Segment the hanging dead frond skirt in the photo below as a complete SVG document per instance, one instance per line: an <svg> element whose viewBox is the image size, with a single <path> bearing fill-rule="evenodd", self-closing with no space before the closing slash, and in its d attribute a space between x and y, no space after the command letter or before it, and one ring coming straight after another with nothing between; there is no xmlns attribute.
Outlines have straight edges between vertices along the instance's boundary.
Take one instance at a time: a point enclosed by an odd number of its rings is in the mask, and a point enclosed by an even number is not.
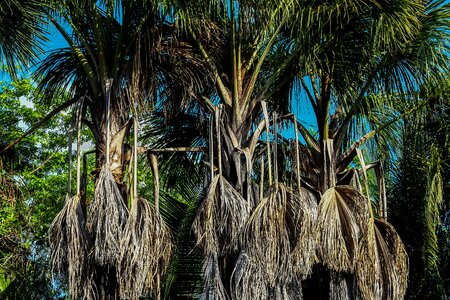
<svg viewBox="0 0 450 300"><path fill-rule="evenodd" d="M76 117L73 121L72 127L69 132L68 151L68 191L64 205L50 226L48 231L50 250L50 262L52 274L64 280L68 279L70 297L74 298L93 299L95 294L95 285L92 278L90 270L91 265L90 262L91 240L86 228L85 217L80 200L80 185L81 129L81 117L83 103L82 99L78 106ZM72 154L72 137L75 124L77 124L77 150L76 173L76 195L72 197L71 182Z"/></svg>
<svg viewBox="0 0 450 300"><path fill-rule="evenodd" d="M235 283L232 287L235 299L265 299L266 295L270 295L269 299L275 297L275 294L283 295L295 290L291 288L302 279L310 274L314 263L316 242L315 228L317 216L317 204L314 196L304 189L300 189L300 193L277 182L271 189L269 196L263 199L255 209L247 223L241 239L242 248L245 252L241 253L232 278ZM255 285L260 287L255 289Z"/></svg>
<svg viewBox="0 0 450 300"><path fill-rule="evenodd" d="M94 252L94 258L96 263L101 266L109 266L114 267L117 265L120 253L120 239L128 217L128 211L108 164L105 164L102 168L95 189L94 198L89 208L88 215L88 228L93 240Z"/></svg>
<svg viewBox="0 0 450 300"><path fill-rule="evenodd" d="M92 279L89 272L89 253L90 245L89 236L85 228L85 218L81 206L80 200L78 196L68 197L67 195L65 204L50 226L49 231L49 238L51 263L51 269L53 274L59 274L60 278L68 278L70 295L74 298L84 298L89 299L92 293L93 285Z"/></svg>
<svg viewBox="0 0 450 300"><path fill-rule="evenodd" d="M197 240L197 245L202 245L205 254L205 258L203 264L203 274L205 281L205 287L201 299L227 299L228 296L221 280L221 274L219 270L218 257L231 253L237 252L239 244L239 235L242 231L250 213L250 207L248 203L231 185L222 175L216 175L211 182L206 196L199 208L192 227Z"/></svg>
<svg viewBox="0 0 450 300"><path fill-rule="evenodd" d="M366 231L367 221L369 217L369 210L366 198L351 186L336 186L326 191L323 195L319 204L318 226L316 231L318 236L317 247L318 255L321 262L331 270L338 272L353 272L355 266L357 255L359 245L364 232Z"/></svg>
<svg viewBox="0 0 450 300"><path fill-rule="evenodd" d="M213 254L222 255L234 252L238 249L239 241L239 235L249 217L250 211L250 207L248 203L222 175L216 175L210 185L206 196L200 207L193 223L192 228L197 239L197 244L202 244L205 254Z"/></svg>
<svg viewBox="0 0 450 300"><path fill-rule="evenodd" d="M360 246L356 272L359 291L363 300L376 299L386 299L390 300L399 299L403 299L406 291L408 276L408 257L402 241L392 225L385 221L372 218L368 220L368 229Z"/></svg>
<svg viewBox="0 0 450 300"><path fill-rule="evenodd" d="M138 198L137 203L131 208L129 220L126 225L121 241L120 262L118 278L120 285L120 297L123 299L137 299L150 289L155 287L157 274L163 274L167 268L172 252L172 242L170 232L159 213L151 203L144 199Z"/></svg>
<svg viewBox="0 0 450 300"><path fill-rule="evenodd" d="M135 112L134 125L133 171L133 178L132 201L131 213L120 241L120 263L118 269L119 291L121 299L137 299L145 294L148 290L153 289L155 293L155 298L160 300L160 276L165 273L172 253L172 240L169 228L163 220L159 212L159 176L156 155L152 155L150 161L152 167L154 183L154 196L155 206L144 199L138 197L137 182L137 167L138 127L137 112Z"/></svg>

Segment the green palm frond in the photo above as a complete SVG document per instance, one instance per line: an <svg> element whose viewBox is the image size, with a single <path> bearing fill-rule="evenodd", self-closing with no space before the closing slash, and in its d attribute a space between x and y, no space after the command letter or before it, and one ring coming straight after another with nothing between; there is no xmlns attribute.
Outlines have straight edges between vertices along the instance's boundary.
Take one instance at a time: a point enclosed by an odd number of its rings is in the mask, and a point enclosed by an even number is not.
<svg viewBox="0 0 450 300"><path fill-rule="evenodd" d="M426 270L429 274L433 274L435 272L439 272L439 247L436 229L441 223L440 216L440 212L443 201L443 182L441 172L441 164L439 151L435 145L431 145L431 155L427 172L427 185L425 199L424 223L426 227L424 231L423 258Z"/></svg>
<svg viewBox="0 0 450 300"><path fill-rule="evenodd" d="M163 7L151 1L108 1L115 7L105 10L93 2L89 5L73 1L62 7L50 7L48 14L54 24L68 41L70 47L52 52L39 66L35 75L39 80L39 88L44 95L55 95L70 88L71 94L79 96L87 95L90 100L85 102L91 117L88 123L91 129L99 132L93 135L99 137L106 99L104 93L106 80L111 78L113 83L111 103L113 109L117 109L121 112L120 119L127 119L126 112L137 100L143 110L153 109L154 103L165 103L172 113L189 100L194 90L202 88L204 70L186 36L179 35L171 24L162 19L165 14ZM115 10L114 14L107 10ZM68 25L63 27L59 23Z"/></svg>
<svg viewBox="0 0 450 300"><path fill-rule="evenodd" d="M441 268L445 261L445 255L441 255L447 241L446 234L439 235L443 227L439 222L439 216L445 216L445 210L441 203L445 203L445 179L446 169L441 167L447 164L448 150L448 128L447 124L448 114L446 108L448 106L444 100L448 90L448 81L431 80L431 85L423 86L420 97L427 100L427 104L413 114L404 118L401 130L402 145L398 152L398 163L392 167L392 184L390 202L390 219L403 239L410 258L410 276L408 295L420 298L439 298L445 296L445 268ZM436 85L436 81L441 83ZM406 209L409 213L405 214Z"/></svg>
<svg viewBox="0 0 450 300"><path fill-rule="evenodd" d="M89 82L82 72L84 71L80 68L78 60L74 52L69 48L63 48L51 52L41 63L38 67L35 73L39 83L39 89L45 94L46 94L51 98L57 97L55 96L68 92L74 95L82 95L90 90Z"/></svg>
<svg viewBox="0 0 450 300"><path fill-rule="evenodd" d="M193 298L200 293L203 287L202 270L202 265L203 257L200 250L196 245L195 237L192 233L191 228L198 203L204 197L203 193L202 182L203 178L200 166L197 164L196 168L190 167L186 169L182 165L175 169L169 167L166 171L162 170L162 189L160 204L160 212L166 223L173 233L174 247L174 251L164 279L164 298L173 297L184 297ZM179 175L178 179L174 182L168 183L164 181L172 181L173 172Z"/></svg>
<svg viewBox="0 0 450 300"><path fill-rule="evenodd" d="M395 1L388 4L383 2L359 3L355 1L349 1L344 5L323 3L310 5L297 13L300 24L293 23L291 31L293 48L301 47L298 66L299 80L304 80L305 76L311 78L312 86L303 85L302 89L311 101L316 115L320 133L327 125L329 112L320 111L327 108L323 103L323 98L329 97L331 111L336 110L335 115L340 116L342 123L338 124L331 122L329 129L337 138L336 147L340 147L342 138L358 111L366 111L367 96L376 95L381 92L390 94L395 97L404 96L406 92L418 92L420 84L432 78L439 78L442 71L448 68L446 46L440 46L446 43L449 25L448 8L440 1L432 1L422 5L415 2ZM317 22L318 31L310 30L306 33L302 32L301 22ZM388 97L378 104L377 109L389 108L390 103ZM311 18L311 11L315 9L320 14L326 15L327 19ZM332 92L328 96L321 93L328 83ZM352 6L352 13L348 14L343 13ZM330 11L322 10L323 7L328 7ZM344 17L346 22L338 23Z"/></svg>
<svg viewBox="0 0 450 300"><path fill-rule="evenodd" d="M196 242L191 230L191 225L195 217L195 211L197 200L202 197L194 192L186 198L184 196L182 200L178 200L173 197L162 195L160 206L161 213L166 222L174 234L174 252L165 277L164 283L165 287L165 300L169 297L182 297L193 298L201 292L203 288L202 267L203 257L200 250L196 246ZM172 229L173 225L177 227Z"/></svg>
<svg viewBox="0 0 450 300"><path fill-rule="evenodd" d="M184 147L205 147L206 152L207 121L204 115L204 107L194 107L191 109L182 109L174 113L166 112L164 107L158 108L143 119L144 127L143 125L142 138L143 144L154 149L158 149ZM164 189L170 190L174 186L187 183L187 190L183 192L182 197L186 199L190 199L192 190L189 188L198 184L198 176L201 176L206 171L199 167L199 163L205 156L205 152L163 152L158 155L162 159L161 168L165 173L165 178L163 184Z"/></svg>
<svg viewBox="0 0 450 300"><path fill-rule="evenodd" d="M42 4L40 1L26 0L4 0L0 8L0 50L1 62L6 64L8 72L15 78L18 74L17 66L22 69L28 68L36 62L38 57L43 51L43 43L46 39L47 30L45 27L46 22L42 10Z"/></svg>

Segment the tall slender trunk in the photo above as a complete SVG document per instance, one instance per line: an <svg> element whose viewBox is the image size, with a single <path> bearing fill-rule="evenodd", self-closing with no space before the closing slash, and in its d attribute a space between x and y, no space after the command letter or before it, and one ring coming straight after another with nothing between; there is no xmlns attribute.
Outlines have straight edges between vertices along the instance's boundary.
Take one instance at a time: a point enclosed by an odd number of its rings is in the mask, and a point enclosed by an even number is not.
<svg viewBox="0 0 450 300"><path fill-rule="evenodd" d="M127 114L125 114L117 109L111 109L110 132L111 132L110 143L110 151L109 155L110 159L110 165L111 171L120 190L124 199L127 199L127 189L123 182L124 174L124 169L127 164L126 156L124 145L125 139L129 134L132 123ZM99 120L99 125L96 143L96 169L98 172L102 168L106 161L106 127L105 120ZM96 176L96 181L97 183L98 176Z"/></svg>
<svg viewBox="0 0 450 300"><path fill-rule="evenodd" d="M114 300L119 299L118 292L119 287L117 283L116 272L115 268L109 268L95 265L94 281L96 286L98 299L105 300Z"/></svg>

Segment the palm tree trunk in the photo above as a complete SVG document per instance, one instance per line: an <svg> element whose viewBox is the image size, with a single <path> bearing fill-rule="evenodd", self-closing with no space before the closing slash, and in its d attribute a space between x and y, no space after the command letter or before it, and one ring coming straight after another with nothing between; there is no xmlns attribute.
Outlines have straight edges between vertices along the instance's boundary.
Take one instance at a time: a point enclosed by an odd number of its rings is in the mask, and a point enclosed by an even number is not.
<svg viewBox="0 0 450 300"><path fill-rule="evenodd" d="M126 188L123 183L124 169L127 163L126 158L126 151L124 146L125 138L129 133L132 123L128 116L117 109L111 109L110 129L111 133L109 149L110 167L112 173L124 199L127 199ZM104 120L97 120L99 134L96 134L96 170L101 170L106 161L106 143L107 139L106 134L106 124ZM97 175L96 181L97 183L98 176Z"/></svg>

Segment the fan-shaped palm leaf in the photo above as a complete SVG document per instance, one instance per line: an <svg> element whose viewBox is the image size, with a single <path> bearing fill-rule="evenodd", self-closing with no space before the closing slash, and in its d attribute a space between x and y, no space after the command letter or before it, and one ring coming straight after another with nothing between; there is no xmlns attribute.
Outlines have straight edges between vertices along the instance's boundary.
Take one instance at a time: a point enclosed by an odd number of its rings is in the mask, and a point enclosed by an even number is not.
<svg viewBox="0 0 450 300"><path fill-rule="evenodd" d="M349 186L336 186L325 192L319 204L318 224L317 229L318 239L317 243L319 260L332 270L339 272L353 272L355 265L358 251L361 239L366 229L366 221L369 216L369 209L367 205L367 200L357 191Z"/></svg>
<svg viewBox="0 0 450 300"><path fill-rule="evenodd" d="M44 14L42 12L42 4L40 1L26 0L4 0L0 8L0 50L1 62L5 62L8 68L8 72L14 76L17 76L17 66L27 68L35 62L39 54L43 52L42 45L46 34Z"/></svg>
<svg viewBox="0 0 450 300"><path fill-rule="evenodd" d="M368 222L367 231L361 244L359 250L356 272L357 280L359 291L363 299L403 299L406 291L408 276L408 257L402 241L392 225L384 221L370 218Z"/></svg>

